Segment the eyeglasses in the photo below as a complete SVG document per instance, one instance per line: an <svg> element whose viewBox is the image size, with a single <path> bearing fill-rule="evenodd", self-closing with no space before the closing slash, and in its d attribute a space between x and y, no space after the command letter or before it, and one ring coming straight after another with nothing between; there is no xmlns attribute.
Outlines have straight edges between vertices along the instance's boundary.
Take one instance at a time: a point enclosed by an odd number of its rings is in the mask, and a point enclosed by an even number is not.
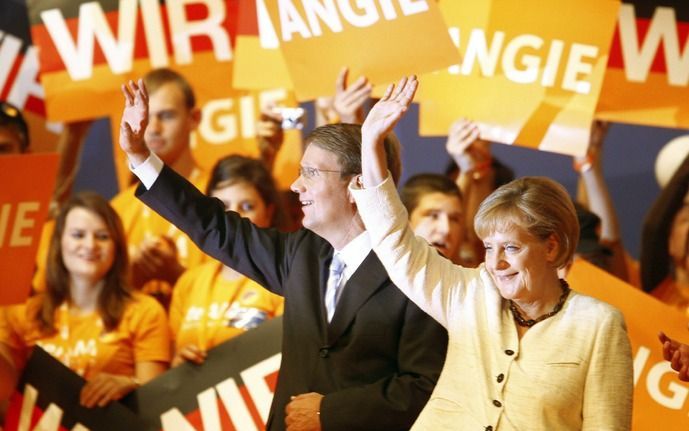
<svg viewBox="0 0 689 431"><path fill-rule="evenodd" d="M321 172L337 173L341 173L344 171L336 170L332 170L322 169L310 167L300 166L299 173L303 178L307 179L311 179L320 175Z"/></svg>

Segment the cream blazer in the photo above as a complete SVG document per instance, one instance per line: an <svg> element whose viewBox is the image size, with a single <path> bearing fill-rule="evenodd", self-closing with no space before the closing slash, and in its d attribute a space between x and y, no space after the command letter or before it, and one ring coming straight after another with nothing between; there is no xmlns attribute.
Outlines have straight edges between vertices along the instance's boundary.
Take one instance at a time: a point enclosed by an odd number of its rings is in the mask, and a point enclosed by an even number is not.
<svg viewBox="0 0 689 431"><path fill-rule="evenodd" d="M474 269L457 266L441 256L423 240L414 236L408 225L406 211L402 205L390 177L381 186L365 189L351 188L360 213L371 236L372 245L393 281L407 296L448 330L449 344L445 363L438 383L429 401L414 424L413 430L545 430L629 430L631 426L633 378L631 349L622 313L606 303L572 291L560 312L530 328L520 340L510 311L484 266Z"/></svg>

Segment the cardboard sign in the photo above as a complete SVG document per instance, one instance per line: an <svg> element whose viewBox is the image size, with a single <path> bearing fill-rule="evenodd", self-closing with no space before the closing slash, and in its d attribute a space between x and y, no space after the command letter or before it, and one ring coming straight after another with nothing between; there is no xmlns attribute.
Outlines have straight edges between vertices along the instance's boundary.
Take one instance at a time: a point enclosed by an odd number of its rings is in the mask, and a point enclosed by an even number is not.
<svg viewBox="0 0 689 431"><path fill-rule="evenodd" d="M128 409L116 401L103 408L84 408L79 403L80 392L85 383L83 379L39 347L35 347L22 376L16 392L11 396L6 418L4 431L46 430L65 431L69 430L82 431L96 430L109 431L120 431L124 430L139 431L145 429L143 423Z"/></svg>
<svg viewBox="0 0 689 431"><path fill-rule="evenodd" d="M263 324L210 350L204 364L200 366L185 363L172 369L133 392L119 402L112 402L104 408L86 409L79 404L79 394L85 382L82 378L40 348L36 347L25 369L17 390L10 400L4 431L53 430L151 431L164 430L196 430L201 431L232 430L251 431L265 428L280 367L282 318L278 317Z"/></svg>
<svg viewBox="0 0 689 431"><path fill-rule="evenodd" d="M241 2L239 9L239 23L236 41L233 80L233 87L239 89L251 89L249 90L280 88L292 88L288 70L278 44L263 0L249 0Z"/></svg>
<svg viewBox="0 0 689 431"><path fill-rule="evenodd" d="M557 0L543 3L537 0L497 0L482 2L459 0L439 3L450 31L460 50L461 62L446 70L423 76L417 99L420 103L420 135L447 135L450 125L460 117L468 117L480 123L482 139L574 155L582 155L586 151L591 123L600 91L619 2L615 0Z"/></svg>
<svg viewBox="0 0 689 431"><path fill-rule="evenodd" d="M56 0L52 1L28 0L33 41L40 49L41 78L46 92L46 105L49 119L67 121L100 117L121 111L122 99L120 85L130 79L137 79L153 68L168 67L177 70L188 77L198 96L207 95L221 96L230 89L233 54L232 41L236 33L238 0L145 1L141 0Z"/></svg>
<svg viewBox="0 0 689 431"><path fill-rule="evenodd" d="M333 94L336 77L343 66L349 66L351 78L365 74L373 83L386 83L398 80L403 75L424 73L446 67L456 62L458 57L435 1L431 0L366 0L355 2L347 0L308 1L288 0L264 0L273 25L273 30L284 56L298 100L303 101Z"/></svg>
<svg viewBox="0 0 689 431"><path fill-rule="evenodd" d="M54 187L58 162L58 155L49 153L11 156L0 156L0 184L4 185L0 190L0 287L0 305L18 304L25 301L28 296L35 267L35 260L43 225L48 214L49 204Z"/></svg>
<svg viewBox="0 0 689 431"><path fill-rule="evenodd" d="M1 1L0 6L0 70L0 100L6 101L20 109L28 125L31 151L36 152L55 151L59 132L61 128L61 124L47 123L46 119L43 88L39 81L39 72L38 55L36 47L32 45L29 28L28 13L25 1Z"/></svg>
<svg viewBox="0 0 689 431"><path fill-rule="evenodd" d="M582 260L577 260L566 278L574 290L600 299L616 307L624 314L634 358L634 404L632 430L645 430L658 429L683 431L689 429L689 404L686 400L689 396L689 384L678 380L676 373L662 357L662 347L658 339L658 331L663 331L674 339L689 343L689 332L687 328L687 319L682 313L596 267Z"/></svg>
<svg viewBox="0 0 689 431"><path fill-rule="evenodd" d="M689 42L689 2L677 0L631 0L623 3L620 9L603 88L596 114L597 117L614 121L666 127L689 128Z"/></svg>

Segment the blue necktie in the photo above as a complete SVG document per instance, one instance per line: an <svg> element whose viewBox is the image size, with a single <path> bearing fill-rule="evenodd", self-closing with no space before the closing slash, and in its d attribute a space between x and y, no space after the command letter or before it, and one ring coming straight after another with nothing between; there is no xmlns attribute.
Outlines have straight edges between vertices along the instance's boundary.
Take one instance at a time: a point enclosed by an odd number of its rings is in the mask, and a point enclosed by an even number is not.
<svg viewBox="0 0 689 431"><path fill-rule="evenodd" d="M329 272L329 276L326 288L325 297L325 306L326 306L328 322L332 320L337 302L344 279L343 275L345 264L341 259L338 254L335 254L330 265Z"/></svg>

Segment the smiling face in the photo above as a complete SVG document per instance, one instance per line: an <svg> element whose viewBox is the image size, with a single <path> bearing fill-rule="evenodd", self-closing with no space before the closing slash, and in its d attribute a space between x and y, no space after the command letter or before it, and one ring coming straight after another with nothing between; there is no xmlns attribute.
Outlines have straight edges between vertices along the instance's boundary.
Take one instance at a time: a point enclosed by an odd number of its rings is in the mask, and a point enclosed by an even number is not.
<svg viewBox="0 0 689 431"><path fill-rule="evenodd" d="M110 232L103 219L93 212L80 207L75 207L69 211L65 220L65 224L61 239L61 251L64 264L72 279L91 284L95 284L104 278L112 266L115 258L115 244Z"/></svg>
<svg viewBox="0 0 689 431"><path fill-rule="evenodd" d="M260 227L269 227L271 222L273 207L268 207L254 186L244 181L239 181L216 189L212 191L211 196L215 197L221 200L225 205L226 210L230 210L236 212L241 216L247 218Z"/></svg>
<svg viewBox="0 0 689 431"><path fill-rule="evenodd" d="M536 300L542 296L545 288L552 286L552 280L557 280L557 269L554 263L558 255L558 244L554 235L545 240L538 239L519 226L503 232L492 232L483 239L485 250L485 264L486 268L493 279L503 298L528 302Z"/></svg>
<svg viewBox="0 0 689 431"><path fill-rule="evenodd" d="M302 223L304 227L311 230L326 239L338 249L339 243L343 245L360 233L361 229L354 226L354 220L357 216L355 204L348 191L348 181L342 179L339 172L326 172L342 170L334 153L323 149L312 143L307 148L301 160L301 168L313 168L319 170L313 176L301 174L290 187L293 192L298 193L303 213Z"/></svg>
<svg viewBox="0 0 689 431"><path fill-rule="evenodd" d="M174 164L184 152L189 150L190 140L190 134L196 127L200 118L198 110L187 106L182 90L173 82L168 82L159 87L149 97L149 124L145 132L145 141L149 149L162 159L168 165Z"/></svg>
<svg viewBox="0 0 689 431"><path fill-rule="evenodd" d="M458 196L438 192L434 192L421 197L417 205L411 213L410 218L410 224L415 234L422 237L437 249L442 254L452 260L457 259L463 231L463 223L461 202Z"/></svg>

